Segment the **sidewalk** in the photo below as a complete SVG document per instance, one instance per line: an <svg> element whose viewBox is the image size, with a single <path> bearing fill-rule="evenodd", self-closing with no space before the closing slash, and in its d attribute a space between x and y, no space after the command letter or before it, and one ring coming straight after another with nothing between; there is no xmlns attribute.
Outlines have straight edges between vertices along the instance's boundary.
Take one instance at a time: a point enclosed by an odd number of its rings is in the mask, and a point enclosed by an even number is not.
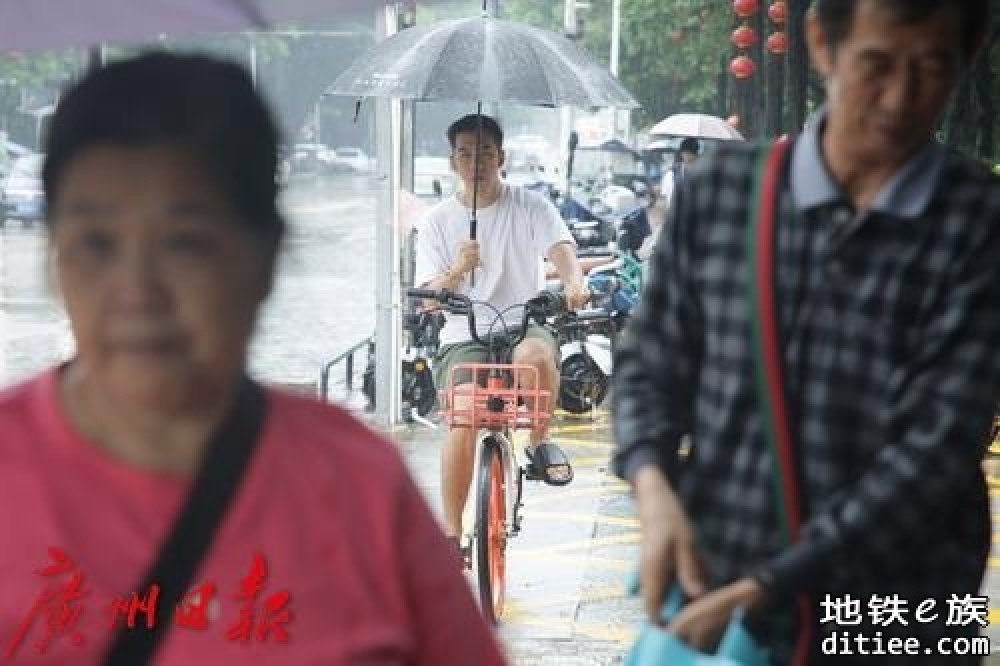
<svg viewBox="0 0 1000 666"><path fill-rule="evenodd" d="M520 666L547 665L573 666L619 664L642 619L638 600L623 597L623 581L637 560L639 532L627 486L607 471L611 440L607 413L602 411L591 417L560 416L552 433L574 462L576 478L570 486L561 489L528 482L524 490L523 530L508 549L507 609L500 632L514 663ZM435 511L440 512L438 455L441 433L419 425L401 428L393 433L418 484ZM994 656L982 662L988 666L1000 666L1000 551L995 548L999 537L994 536L995 550L982 592L990 597L990 626L983 633L991 639ZM987 462L996 531L1000 535L1000 460Z"/></svg>
<svg viewBox="0 0 1000 666"><path fill-rule="evenodd" d="M638 600L624 598L624 581L637 559L638 527L626 484L607 473L610 437L606 411L593 418L562 416L552 433L574 463L575 478L571 485L561 488L525 482L522 532L509 544L507 564L507 601L500 634L515 664L520 666L541 665L586 666L620 663L642 617ZM442 433L416 424L393 433L417 482L433 509L440 515L438 452Z"/></svg>

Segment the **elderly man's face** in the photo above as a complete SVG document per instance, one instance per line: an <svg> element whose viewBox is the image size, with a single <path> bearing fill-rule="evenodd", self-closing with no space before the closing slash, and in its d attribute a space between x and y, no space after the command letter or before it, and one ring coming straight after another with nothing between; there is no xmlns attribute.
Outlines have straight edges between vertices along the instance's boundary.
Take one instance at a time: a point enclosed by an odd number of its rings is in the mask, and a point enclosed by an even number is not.
<svg viewBox="0 0 1000 666"><path fill-rule="evenodd" d="M849 33L835 48L827 42L815 16L809 16L807 35L813 63L828 79L830 126L836 128L837 138L850 144L849 151L858 161L869 164L899 164L930 138L958 80L963 58L960 42L960 16L954 4L921 22L903 23L874 0L860 0Z"/></svg>
<svg viewBox="0 0 1000 666"><path fill-rule="evenodd" d="M131 148L104 146L88 149L68 163L51 207L53 229L51 240L57 278L77 343L77 362L90 384L118 405L172 412L195 410L224 394L240 371L258 307L267 291L269 269L257 244L239 224L200 163L176 147Z"/></svg>

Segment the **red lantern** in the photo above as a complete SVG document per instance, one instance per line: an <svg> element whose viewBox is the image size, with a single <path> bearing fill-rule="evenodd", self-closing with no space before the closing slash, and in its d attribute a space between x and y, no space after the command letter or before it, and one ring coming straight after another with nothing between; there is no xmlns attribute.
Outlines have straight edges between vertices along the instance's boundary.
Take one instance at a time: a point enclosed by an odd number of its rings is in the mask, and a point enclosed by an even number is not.
<svg viewBox="0 0 1000 666"><path fill-rule="evenodd" d="M738 79L744 79L748 78L754 74L756 66L753 60L744 55L740 55L732 60L730 64L730 71L733 76Z"/></svg>
<svg viewBox="0 0 1000 666"><path fill-rule="evenodd" d="M758 4L758 0L734 0L733 7L736 14L741 17L746 18L754 15L757 11L759 6Z"/></svg>
<svg viewBox="0 0 1000 666"><path fill-rule="evenodd" d="M783 54L787 51L788 42L786 34L782 31L778 31L769 36L766 41L766 46L769 52L778 55Z"/></svg>
<svg viewBox="0 0 1000 666"><path fill-rule="evenodd" d="M785 0L777 0L771 4L768 9L768 16L774 23L781 24L785 22L787 14L787 6Z"/></svg>
<svg viewBox="0 0 1000 666"><path fill-rule="evenodd" d="M734 30L731 36L731 41L737 48L746 49L757 43L758 39L757 33L750 27L745 24Z"/></svg>

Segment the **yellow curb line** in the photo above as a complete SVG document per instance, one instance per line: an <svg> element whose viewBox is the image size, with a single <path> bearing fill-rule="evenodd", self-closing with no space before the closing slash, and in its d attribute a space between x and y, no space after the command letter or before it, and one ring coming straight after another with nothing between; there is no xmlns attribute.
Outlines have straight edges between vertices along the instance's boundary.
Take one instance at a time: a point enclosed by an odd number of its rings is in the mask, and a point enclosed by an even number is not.
<svg viewBox="0 0 1000 666"><path fill-rule="evenodd" d="M634 569L635 565L630 561L619 559L599 557L588 555L578 555L542 553L537 555L530 553L523 553L523 560L544 560L547 564L556 563L571 565L582 565L597 569L625 573L631 573ZM515 552L512 557L522 558L522 553Z"/></svg>
<svg viewBox="0 0 1000 666"><path fill-rule="evenodd" d="M609 427L605 424L595 423L588 423L584 424L553 425L551 429L552 435L558 435L562 433L596 432L606 437L610 437Z"/></svg>
<svg viewBox="0 0 1000 666"><path fill-rule="evenodd" d="M537 518L549 520L580 522L590 524L595 523L621 526L636 529L640 528L638 519L612 516L604 514L589 515L587 514L577 514L565 512L531 511L525 513L525 518L530 520ZM1000 535L997 535L996 539L1000 539Z"/></svg>
<svg viewBox="0 0 1000 666"><path fill-rule="evenodd" d="M606 455L601 456L594 456L574 457L570 458L570 462L577 467L588 467L600 465L610 465L610 457Z"/></svg>
<svg viewBox="0 0 1000 666"><path fill-rule="evenodd" d="M524 554L535 555L569 552L586 549L590 547L596 547L625 544L638 543L640 539L638 532L611 535L603 537L593 537L546 546L519 549L516 551L519 556Z"/></svg>
<svg viewBox="0 0 1000 666"><path fill-rule="evenodd" d="M531 600L530 603L518 601L514 599L507 599L506 608L513 606L518 612L525 612L525 609L530 608L530 613L536 613L542 609L558 608L562 606L613 600L625 600L627 596L622 585L606 586L584 591L580 594L566 595L559 597L546 596L544 601ZM505 617L508 612L505 608ZM525 608L521 608L522 603Z"/></svg>
<svg viewBox="0 0 1000 666"><path fill-rule="evenodd" d="M555 440L557 444L573 449L576 448L582 448L604 450L610 450L612 446L611 441L597 439L573 438L557 436Z"/></svg>
<svg viewBox="0 0 1000 666"><path fill-rule="evenodd" d="M536 616L527 612L521 612L516 614L511 619L519 625L554 630L560 633L569 633L573 636L579 636L612 642L627 646L635 639L636 629L622 627L620 628L598 623L566 620ZM505 625L508 619L506 612L503 621Z"/></svg>
<svg viewBox="0 0 1000 666"><path fill-rule="evenodd" d="M559 492L547 493L543 496L536 493L524 495L523 500L525 507L541 504L547 505L554 502L588 496L612 494L618 492L622 492L621 489L610 486L601 486L599 487L591 487L569 490L560 490Z"/></svg>

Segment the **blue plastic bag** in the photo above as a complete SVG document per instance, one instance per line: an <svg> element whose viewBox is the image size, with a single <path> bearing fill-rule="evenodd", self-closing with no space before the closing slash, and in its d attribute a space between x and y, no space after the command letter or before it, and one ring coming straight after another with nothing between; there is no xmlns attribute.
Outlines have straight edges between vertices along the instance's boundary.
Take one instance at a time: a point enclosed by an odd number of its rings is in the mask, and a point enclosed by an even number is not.
<svg viewBox="0 0 1000 666"><path fill-rule="evenodd" d="M759 646L743 624L741 611L737 611L731 619L714 655L698 652L673 635L645 622L642 627L638 637L625 659L625 666L770 666L768 651ZM665 619L672 618L680 609L683 603L683 594L676 583L669 592L661 610L661 616ZM638 574L629 579L628 591L632 594L638 594Z"/></svg>

